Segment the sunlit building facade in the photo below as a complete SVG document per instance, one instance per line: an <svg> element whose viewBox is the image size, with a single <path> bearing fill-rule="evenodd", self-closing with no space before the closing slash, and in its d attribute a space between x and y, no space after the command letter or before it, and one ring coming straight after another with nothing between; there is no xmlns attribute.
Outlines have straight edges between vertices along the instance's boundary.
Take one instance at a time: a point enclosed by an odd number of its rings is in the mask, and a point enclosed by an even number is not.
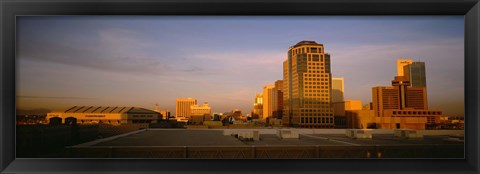
<svg viewBox="0 0 480 174"><path fill-rule="evenodd" d="M263 89L263 115L262 119L265 119L269 117L272 117L274 109L275 110L276 110L277 100L277 92L274 85L265 85Z"/></svg>
<svg viewBox="0 0 480 174"><path fill-rule="evenodd" d="M289 48L288 53L288 57L283 64L284 70L283 89L284 107L282 121L283 125L297 127L334 128L334 116L331 108L332 82L330 63L330 55L324 52L324 48L323 44L319 44L314 41L302 41Z"/></svg>
<svg viewBox="0 0 480 174"><path fill-rule="evenodd" d="M405 66L413 63L413 61L408 59L399 58L398 60L397 58L397 76L404 76L404 69L403 67Z"/></svg>
<svg viewBox="0 0 480 174"><path fill-rule="evenodd" d="M189 122L192 124L201 124L205 121L209 121L212 119L211 116L211 108L207 102L203 103L205 104L199 105L191 105L190 107Z"/></svg>
<svg viewBox="0 0 480 174"><path fill-rule="evenodd" d="M374 113L375 117L379 117L383 116L383 111L386 109L400 109L400 107L399 92L398 87L390 86L379 86L377 87L373 87L372 90L372 100Z"/></svg>
<svg viewBox="0 0 480 174"><path fill-rule="evenodd" d="M394 80L392 80L392 86L381 86L372 88L372 99L376 128L393 129L401 129L405 128L414 129L425 129L425 124L430 124L439 123L440 118L442 115L442 111L436 111L428 110L427 94L426 87L420 86L416 87L411 85L411 83L406 76L412 73L411 69L405 68L403 67L409 67L417 62L410 62L402 67L397 62L397 68L403 70L403 76L396 76ZM424 67L424 64L419 64Z"/></svg>
<svg viewBox="0 0 480 174"><path fill-rule="evenodd" d="M386 87L376 87L372 88L372 95L373 105L375 112L375 116L379 116L383 115L383 110L388 109L408 109L427 110L428 108L427 97L426 92L426 88L420 87L411 87L409 81L406 80L404 76L396 76L394 80L392 80L392 86Z"/></svg>
<svg viewBox="0 0 480 174"><path fill-rule="evenodd" d="M162 110L164 111L160 111L160 113L162 117L162 119L169 119L171 115L170 111L168 111Z"/></svg>
<svg viewBox="0 0 480 174"><path fill-rule="evenodd" d="M210 115L211 113L211 108L207 102L203 103L205 104L199 105L191 105L190 108L190 115L206 115L204 114Z"/></svg>
<svg viewBox="0 0 480 174"><path fill-rule="evenodd" d="M262 119L263 117L263 94L261 93L257 93L254 100L253 109L252 118L255 119Z"/></svg>
<svg viewBox="0 0 480 174"><path fill-rule="evenodd" d="M404 76L406 80L410 82L410 86L415 87L422 87L426 88L425 62L415 62L411 60L407 59L403 59L401 58L397 60L397 76Z"/></svg>
<svg viewBox="0 0 480 174"><path fill-rule="evenodd" d="M197 104L197 100L193 98L177 98L176 101L176 119L180 121L186 121L190 117L191 111L191 106Z"/></svg>
<svg viewBox="0 0 480 174"><path fill-rule="evenodd" d="M138 107L125 107L103 106L74 106L63 110L55 111L47 113L46 119L46 123L50 123L51 118L61 120L61 123L68 124L74 122L80 124L108 124L117 125L124 124L147 123L156 123L159 118L160 120L160 113L150 110Z"/></svg>

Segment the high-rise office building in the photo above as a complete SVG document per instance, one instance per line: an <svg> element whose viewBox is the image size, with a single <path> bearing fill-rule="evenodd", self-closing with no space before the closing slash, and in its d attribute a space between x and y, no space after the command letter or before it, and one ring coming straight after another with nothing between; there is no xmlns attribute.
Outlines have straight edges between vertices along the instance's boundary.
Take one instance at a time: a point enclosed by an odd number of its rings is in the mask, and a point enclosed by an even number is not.
<svg viewBox="0 0 480 174"><path fill-rule="evenodd" d="M412 64L413 61L412 60L399 58L398 60L397 58L397 76L404 76L404 69L403 67L407 65Z"/></svg>
<svg viewBox="0 0 480 174"><path fill-rule="evenodd" d="M284 125L297 127L307 127L330 128L334 128L334 117L332 109L330 107L331 103L332 85L332 81L330 67L330 55L324 52L324 48L323 44L319 44L314 41L302 41L288 49L288 58L284 62L283 96L284 100L284 107L282 121Z"/></svg>
<svg viewBox="0 0 480 174"><path fill-rule="evenodd" d="M345 101L344 100L344 78L332 78L332 103L341 102Z"/></svg>
<svg viewBox="0 0 480 174"><path fill-rule="evenodd" d="M263 94L261 93L257 94L256 95L254 101L253 107L253 111L252 118L255 119L262 119L263 117Z"/></svg>
<svg viewBox="0 0 480 174"><path fill-rule="evenodd" d="M425 67L425 63L423 62L413 62L413 63L406 65L403 68L405 78L410 82L410 86L415 87L421 87L426 88L426 82Z"/></svg>
<svg viewBox="0 0 480 174"><path fill-rule="evenodd" d="M276 110L277 101L276 100L277 96L277 92L274 85L265 85L263 89L263 119L274 116L273 115L273 111Z"/></svg>
<svg viewBox="0 0 480 174"><path fill-rule="evenodd" d="M382 116L385 109L408 109L427 110L428 106L426 93L426 89L422 87L411 87L409 81L408 82L404 76L396 76L394 80L392 80L392 86L384 87L372 87L372 95L373 105L375 112L375 116Z"/></svg>
<svg viewBox="0 0 480 174"><path fill-rule="evenodd" d="M397 76L404 76L408 82L409 80L410 85L408 86L417 87L422 87L426 88L425 62L413 62L412 60L404 59L398 59L397 62Z"/></svg>
<svg viewBox="0 0 480 174"><path fill-rule="evenodd" d="M283 91L283 80L279 80L275 81L275 86L276 90Z"/></svg>
<svg viewBox="0 0 480 174"><path fill-rule="evenodd" d="M401 86L408 86L409 89L405 96L409 96L410 100L404 102L402 106L411 108L420 109L427 109L428 107L426 93L427 93L426 88L425 62L414 62L410 60L402 60L396 62L409 62L402 66L397 63L398 71L403 70L403 75L395 78L392 84L400 82L404 82ZM404 84L408 83L407 85Z"/></svg>
<svg viewBox="0 0 480 174"><path fill-rule="evenodd" d="M397 60L397 65L398 75L392 81L392 86L388 86L372 87L372 99L376 128L385 128L390 129L394 128L425 129L426 124L438 123L442 112L434 110L428 110L425 77L425 66L424 62L414 62L410 60ZM411 84L414 80L415 85Z"/></svg>
<svg viewBox="0 0 480 174"><path fill-rule="evenodd" d="M197 100L193 98L177 98L176 101L176 116L177 120L188 120L189 117L191 113L191 106L197 104Z"/></svg>
<svg viewBox="0 0 480 174"><path fill-rule="evenodd" d="M276 101L275 110L273 112L273 116L271 117L281 119L283 115L283 80L277 80L275 83L275 89L277 94L276 95Z"/></svg>

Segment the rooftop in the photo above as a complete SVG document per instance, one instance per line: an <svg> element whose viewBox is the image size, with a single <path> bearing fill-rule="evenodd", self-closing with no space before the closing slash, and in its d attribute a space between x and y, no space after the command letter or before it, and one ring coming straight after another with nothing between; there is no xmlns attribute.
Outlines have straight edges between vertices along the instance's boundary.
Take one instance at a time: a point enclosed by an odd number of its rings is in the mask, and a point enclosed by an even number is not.
<svg viewBox="0 0 480 174"><path fill-rule="evenodd" d="M138 107L128 107L108 106L75 106L59 111L54 111L52 112L69 113L117 113L115 114L122 113L157 113L157 112L150 110Z"/></svg>
<svg viewBox="0 0 480 174"><path fill-rule="evenodd" d="M323 46L323 44L319 44L314 41L307 41L306 40L298 42L298 43L292 47L296 47L306 45L310 45Z"/></svg>
<svg viewBox="0 0 480 174"><path fill-rule="evenodd" d="M372 139L354 139L346 137L344 129L298 129L299 139L280 139L275 135L276 129L253 129L259 131L260 140L250 141L241 141L228 133L224 134L222 129L199 129L195 130L175 129L147 129L121 135L117 137L101 139L66 148L67 157L76 158L225 158L229 159L242 158L361 158L456 158L463 159L464 153L463 131L457 130L424 131L424 137L409 139L395 137L392 130L372 130L373 135ZM232 128L227 131L238 131Z"/></svg>
<svg viewBox="0 0 480 174"><path fill-rule="evenodd" d="M323 146L337 145L340 146L354 146L377 145L421 145L454 144L463 144L463 142L449 141L450 135L431 133L423 138L415 139L405 139L396 137L392 134L386 133L373 134L372 139L353 139L338 133L343 131L332 131L328 130L312 133L305 131L300 131L299 139L280 139L275 134L267 133L260 133L260 141L241 141L232 136L223 135L223 130L195 130L173 129L149 129L149 130L139 133L122 137L112 140L99 143L92 146L253 146L268 146L283 145L306 146L316 145Z"/></svg>

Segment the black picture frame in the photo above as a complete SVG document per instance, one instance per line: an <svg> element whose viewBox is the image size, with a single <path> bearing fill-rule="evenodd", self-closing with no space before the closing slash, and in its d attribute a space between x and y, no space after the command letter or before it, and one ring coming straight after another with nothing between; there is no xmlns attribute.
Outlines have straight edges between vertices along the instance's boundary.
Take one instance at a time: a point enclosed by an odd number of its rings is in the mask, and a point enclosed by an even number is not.
<svg viewBox="0 0 480 174"><path fill-rule="evenodd" d="M126 173L252 173L389 173L479 173L479 146L479 92L479 72L480 44L480 4L478 0L298 0L186 0L107 0L103 1L77 0L62 1L58 0L0 0L1 17L0 30L2 40L0 45L1 61L0 79L1 83L0 96L1 101L0 110L0 170L4 173L111 173L119 172ZM226 160L214 159L210 160L190 159L15 159L15 17L20 15L465 15L465 157L465 159L381 159L377 160L331 159L270 159Z"/></svg>

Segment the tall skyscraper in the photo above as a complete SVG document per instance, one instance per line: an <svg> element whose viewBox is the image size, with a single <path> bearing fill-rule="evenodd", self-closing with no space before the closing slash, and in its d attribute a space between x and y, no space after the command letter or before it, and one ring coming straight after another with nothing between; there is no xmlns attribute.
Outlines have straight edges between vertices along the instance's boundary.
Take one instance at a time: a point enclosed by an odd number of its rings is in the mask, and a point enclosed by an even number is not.
<svg viewBox="0 0 480 174"><path fill-rule="evenodd" d="M410 86L415 87L422 87L426 88L426 82L425 67L425 63L423 62L414 62L412 63L407 65L403 67L404 75L406 79L406 80L410 81Z"/></svg>
<svg viewBox="0 0 480 174"><path fill-rule="evenodd" d="M276 106L277 102L276 99L277 97L277 93L274 85L265 85L263 89L263 119L274 116L273 115L273 111L276 110Z"/></svg>
<svg viewBox="0 0 480 174"><path fill-rule="evenodd" d="M324 52L324 48L323 44L319 44L314 41L302 41L289 48L288 53L288 58L284 62L283 96L284 100L284 111L282 119L283 124L289 126L302 127L334 128L334 117L332 109L330 107L331 103L332 85L332 81L330 67L330 55Z"/></svg>
<svg viewBox="0 0 480 174"><path fill-rule="evenodd" d="M197 100L192 98L177 98L176 101L176 116L177 120L188 120L189 117L191 113L191 106L197 104Z"/></svg>
<svg viewBox="0 0 480 174"><path fill-rule="evenodd" d="M332 78L332 103L341 102L345 101L344 100L344 78Z"/></svg>
<svg viewBox="0 0 480 174"><path fill-rule="evenodd" d="M263 117L263 94L261 93L257 94L256 95L254 101L253 107L253 111L252 118L257 119L262 119Z"/></svg>
<svg viewBox="0 0 480 174"><path fill-rule="evenodd" d="M407 65L412 64L413 61L412 60L399 58L398 60L397 58L397 76L404 76L404 71L403 67Z"/></svg>
<svg viewBox="0 0 480 174"><path fill-rule="evenodd" d="M410 85L408 86L417 87L422 87L426 88L425 62L413 62L412 60L404 59L398 59L397 62L397 76L404 76L408 82L409 80Z"/></svg>
<svg viewBox="0 0 480 174"><path fill-rule="evenodd" d="M282 118L283 114L283 80L277 80L275 83L275 90L277 94L276 95L276 101L275 110L273 112L273 118Z"/></svg>

